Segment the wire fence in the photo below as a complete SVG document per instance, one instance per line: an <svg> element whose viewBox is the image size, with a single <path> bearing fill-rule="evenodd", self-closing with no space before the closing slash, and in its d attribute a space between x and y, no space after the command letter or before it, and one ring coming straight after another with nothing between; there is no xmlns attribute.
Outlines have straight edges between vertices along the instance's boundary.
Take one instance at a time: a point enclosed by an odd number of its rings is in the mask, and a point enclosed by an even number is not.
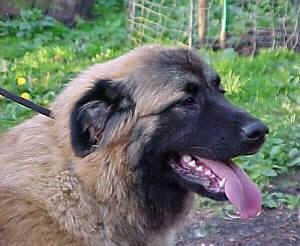
<svg viewBox="0 0 300 246"><path fill-rule="evenodd" d="M196 47L200 46L215 49L230 47L243 54L254 54L258 48L270 48L285 47L300 52L300 29L299 25L300 17L300 0L236 0L228 1L212 0L208 1L200 0L130 0L128 8L129 36L132 41L136 44L161 41L173 43L178 43Z"/></svg>

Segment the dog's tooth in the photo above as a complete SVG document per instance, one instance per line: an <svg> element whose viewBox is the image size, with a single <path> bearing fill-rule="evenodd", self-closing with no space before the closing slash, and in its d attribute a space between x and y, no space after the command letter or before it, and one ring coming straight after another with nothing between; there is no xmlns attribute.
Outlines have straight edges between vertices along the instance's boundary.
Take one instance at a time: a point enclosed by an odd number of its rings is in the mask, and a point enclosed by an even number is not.
<svg viewBox="0 0 300 246"><path fill-rule="evenodd" d="M203 166L197 166L196 170L202 172L203 170Z"/></svg>
<svg viewBox="0 0 300 246"><path fill-rule="evenodd" d="M196 164L195 160L191 160L193 161L188 162L188 165L191 167L195 167L196 165Z"/></svg>
<svg viewBox="0 0 300 246"><path fill-rule="evenodd" d="M216 187L215 192L218 193L219 193L221 189L218 187Z"/></svg>
<svg viewBox="0 0 300 246"><path fill-rule="evenodd" d="M204 184L206 186L210 186L211 183L209 179L207 179Z"/></svg>
<svg viewBox="0 0 300 246"><path fill-rule="evenodd" d="M210 176L211 175L211 171L208 169L206 170L205 170L204 174Z"/></svg>
<svg viewBox="0 0 300 246"><path fill-rule="evenodd" d="M190 155L183 155L182 158L183 161L187 163L191 161L192 159Z"/></svg>
<svg viewBox="0 0 300 246"><path fill-rule="evenodd" d="M224 187L226 180L225 178L222 178L221 182L220 180L219 183L220 188L224 188Z"/></svg>

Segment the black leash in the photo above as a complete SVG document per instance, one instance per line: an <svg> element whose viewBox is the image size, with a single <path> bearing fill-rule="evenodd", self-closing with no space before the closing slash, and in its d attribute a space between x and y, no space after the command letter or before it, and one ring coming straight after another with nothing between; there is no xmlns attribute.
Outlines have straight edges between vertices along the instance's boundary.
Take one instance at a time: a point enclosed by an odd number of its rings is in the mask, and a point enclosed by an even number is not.
<svg viewBox="0 0 300 246"><path fill-rule="evenodd" d="M25 99L10 92L0 87L0 95L2 95L4 97L16 102L41 114L50 118L54 119L54 118L50 110L32 102L32 101Z"/></svg>

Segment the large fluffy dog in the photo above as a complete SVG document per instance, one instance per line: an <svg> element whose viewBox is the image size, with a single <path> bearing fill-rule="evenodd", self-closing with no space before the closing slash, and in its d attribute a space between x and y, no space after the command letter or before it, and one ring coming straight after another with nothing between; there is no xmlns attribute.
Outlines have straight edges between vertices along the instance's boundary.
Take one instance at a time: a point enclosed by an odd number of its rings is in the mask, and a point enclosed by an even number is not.
<svg viewBox="0 0 300 246"><path fill-rule="evenodd" d="M194 192L216 199L229 199L238 209L242 218L254 217L259 211L261 204L260 194L256 187L248 178L230 159L236 156L255 153L260 147L268 130L265 125L245 112L233 106L225 99L219 76L192 51L184 48L171 49L154 46L145 46L106 63L92 66L72 81L53 103L52 108L55 120L37 116L16 127L0 138L0 246L39 246L43 245L60 246L98 245L103 246L160 246L173 245L174 233L192 206Z"/></svg>

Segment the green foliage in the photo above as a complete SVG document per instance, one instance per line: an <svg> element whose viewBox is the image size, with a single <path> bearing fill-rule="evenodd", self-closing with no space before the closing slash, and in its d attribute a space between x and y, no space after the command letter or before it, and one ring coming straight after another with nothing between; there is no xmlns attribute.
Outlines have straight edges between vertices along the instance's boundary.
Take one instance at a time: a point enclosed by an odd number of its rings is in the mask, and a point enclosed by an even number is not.
<svg viewBox="0 0 300 246"><path fill-rule="evenodd" d="M265 193L263 199L263 205L268 208L276 208L285 206L291 209L300 208L300 197L280 192L273 192L271 193Z"/></svg>
<svg viewBox="0 0 300 246"><path fill-rule="evenodd" d="M18 38L32 38L43 32L45 37L46 30L48 32L48 36L52 35L56 35L56 38L63 33L64 27L63 25L59 24L56 20L51 17L43 15L41 10L37 9L30 10L21 10L20 17L9 21L0 21L0 36L15 36Z"/></svg>
<svg viewBox="0 0 300 246"><path fill-rule="evenodd" d="M0 86L12 91L20 95L25 92L30 94L32 100L42 105L47 106L53 100L55 96L71 78L92 63L101 62L119 55L128 49L125 22L125 13L120 9L114 8L114 11L99 7L93 11L96 17L93 21L78 20L74 29L68 28L50 18L42 16L40 11L36 10L30 10L22 11L22 17L1 22L1 26L6 28L1 29L2 37L0 41ZM0 132L18 123L32 115L32 113L24 107L0 98ZM29 28L25 34L19 35L20 27L22 23L31 23ZM21 78L27 82L22 85L18 85L17 81ZM49 25L44 23L45 20L51 20Z"/></svg>
<svg viewBox="0 0 300 246"><path fill-rule="evenodd" d="M6 48L1 50L1 54L2 58L9 58L22 56L26 52L28 52L53 42L59 42L65 39L69 29L51 17L43 15L40 9L33 9L31 10L21 10L20 17L10 20L0 20L0 46Z"/></svg>
<svg viewBox="0 0 300 246"><path fill-rule="evenodd" d="M94 12L96 13L100 13L105 10L112 11L122 11L124 7L125 3L125 1L123 0L109 0L111 1L103 0L96 0L94 6Z"/></svg>
<svg viewBox="0 0 300 246"><path fill-rule="evenodd" d="M280 0L273 1L269 0L252 1L245 1L233 0L228 2L228 16L227 31L230 33L235 35L245 33L250 29L270 29L271 27L275 27L281 28L283 21L285 22L287 31L292 31L294 26L289 24L294 23L298 16L297 7L292 4L292 1ZM213 0L209 1L210 6L211 6L209 15L210 14L209 18L210 24L208 31L208 36L213 37L217 36L220 31L220 26L222 15L223 0Z"/></svg>

